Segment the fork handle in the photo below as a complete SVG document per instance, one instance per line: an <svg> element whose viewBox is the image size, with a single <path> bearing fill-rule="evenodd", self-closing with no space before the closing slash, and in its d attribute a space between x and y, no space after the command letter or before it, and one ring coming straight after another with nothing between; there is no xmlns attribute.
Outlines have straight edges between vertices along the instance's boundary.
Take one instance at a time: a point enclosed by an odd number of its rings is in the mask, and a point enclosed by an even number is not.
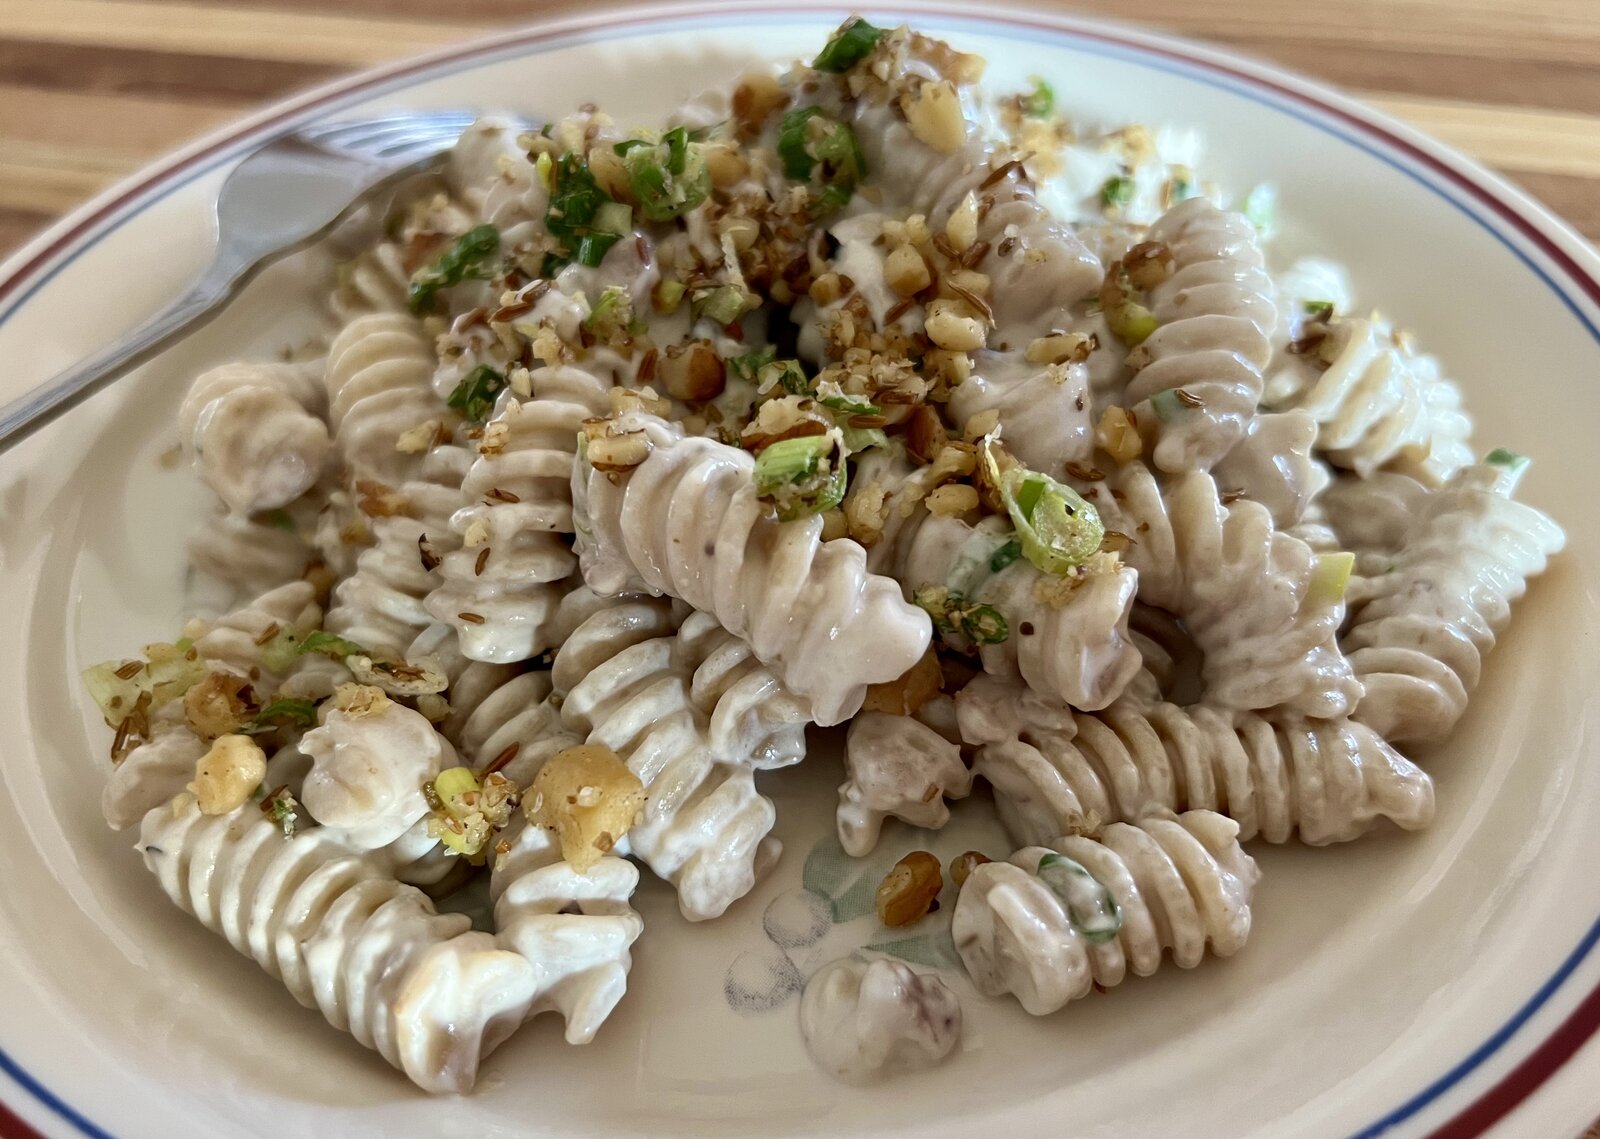
<svg viewBox="0 0 1600 1139"><path fill-rule="evenodd" d="M233 294L243 274L235 266L213 263L184 296L123 336L107 348L60 373L36 389L0 407L0 453L4 451L154 355L215 310Z"/></svg>

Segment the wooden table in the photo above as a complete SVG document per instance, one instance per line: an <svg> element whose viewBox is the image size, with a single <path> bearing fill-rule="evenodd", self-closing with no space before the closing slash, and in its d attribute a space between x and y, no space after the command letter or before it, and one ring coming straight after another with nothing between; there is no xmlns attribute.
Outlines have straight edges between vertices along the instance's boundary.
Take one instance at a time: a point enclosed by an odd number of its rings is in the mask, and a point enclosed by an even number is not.
<svg viewBox="0 0 1600 1139"><path fill-rule="evenodd" d="M0 0L0 253L109 182L190 137L259 104L349 70L468 37L556 8L578 7L579 0L217 0L191 4L155 0ZM1237 47L1339 84L1508 173L1592 238L1600 238L1600 0L1326 0L1310 8L1301 0L1097 0L1094 11Z"/></svg>
<svg viewBox="0 0 1600 1139"><path fill-rule="evenodd" d="M182 142L263 103L350 70L477 35L556 9L594 6L577 0L217 0L191 4L155 0L0 0L0 255L119 176ZM1303 0L1099 0L1095 5L1068 5L1234 47L1338 84L1509 174L1593 239L1600 239L1600 0L1325 0L1309 8Z"/></svg>

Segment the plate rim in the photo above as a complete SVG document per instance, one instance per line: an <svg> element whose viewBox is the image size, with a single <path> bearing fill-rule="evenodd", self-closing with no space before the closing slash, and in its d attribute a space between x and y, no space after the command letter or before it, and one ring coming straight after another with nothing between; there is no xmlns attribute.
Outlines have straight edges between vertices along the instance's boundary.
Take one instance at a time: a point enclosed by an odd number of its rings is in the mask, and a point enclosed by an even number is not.
<svg viewBox="0 0 1600 1139"><path fill-rule="evenodd" d="M857 11L903 19L927 16L982 32L1027 31L1096 42L1115 54L1224 88L1358 146L1419 183L1479 224L1545 283L1577 320L1600 342L1600 254L1558 214L1510 180L1427 134L1316 79L1234 50L1103 18L1023 7L1009 0L986 6L980 16L953 0L894 0L858 6L797 0L657 0L622 12L615 5L528 21L476 38L352 73L306 90L214 130L131 173L42 231L0 264L0 326L6 323L71 262L164 197L271 139L343 108L501 56L511 58L598 40L623 39L739 17L817 20ZM1427 1139L1467 1139L1484 1134L1531 1096L1600 1030L1600 984L1596 984L1536 1041L1524 1041L1525 1054L1427 1135ZM1555 972L1488 1039L1419 1092L1347 1139L1373 1139L1415 1117L1488 1062L1569 984L1600 942L1600 916ZM0 1048L0 1082L13 1083L56 1121L94 1139L113 1137L28 1074L16 1059ZM6 1134L37 1135L2 1101L0 1123ZM1515 235L1528 242L1546 267L1516 243ZM1561 286L1575 287L1595 314Z"/></svg>

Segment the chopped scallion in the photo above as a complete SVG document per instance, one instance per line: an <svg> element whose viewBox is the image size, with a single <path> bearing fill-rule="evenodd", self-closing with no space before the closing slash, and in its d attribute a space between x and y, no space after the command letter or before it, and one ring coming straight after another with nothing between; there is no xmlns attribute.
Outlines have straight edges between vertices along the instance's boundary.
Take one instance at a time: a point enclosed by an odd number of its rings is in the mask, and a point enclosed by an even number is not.
<svg viewBox="0 0 1600 1139"><path fill-rule="evenodd" d="M678 217L702 204L710 193L709 174L700 145L690 142L686 128L679 127L665 133L660 143L630 146L626 151L620 149L628 175L628 187L646 220L661 222Z"/></svg>
<svg viewBox="0 0 1600 1139"><path fill-rule="evenodd" d="M1014 537L995 549L989 560L989 568L991 573L998 573L1016 561L1022 554L1021 543Z"/></svg>
<svg viewBox="0 0 1600 1139"><path fill-rule="evenodd" d="M1031 77L1032 87L1029 93L1019 97L1019 105L1023 115L1032 118L1047 118L1053 113L1055 106L1055 93L1051 84L1037 76Z"/></svg>
<svg viewBox="0 0 1600 1139"><path fill-rule="evenodd" d="M327 631L318 630L307 635L300 643L297 650L297 655L305 655L311 653L320 653L338 660L353 655L370 656L369 651L354 642Z"/></svg>
<svg viewBox="0 0 1600 1139"><path fill-rule="evenodd" d="M241 729L244 734L256 734L272 730L281 726L308 727L316 722L316 703L310 699L296 698L280 698L268 704L247 724Z"/></svg>
<svg viewBox="0 0 1600 1139"><path fill-rule="evenodd" d="M1100 195L1102 205L1108 208L1120 208L1132 203L1137 188L1134 180L1125 176L1117 175L1109 178L1102 184Z"/></svg>
<svg viewBox="0 0 1600 1139"><path fill-rule="evenodd" d="M438 292L468 279L479 279L487 275L484 263L499 253L499 231L494 225L481 225L460 236L433 264L418 271L411 281L408 292L408 303L412 311L418 313L430 310L435 304Z"/></svg>
<svg viewBox="0 0 1600 1139"><path fill-rule="evenodd" d="M1305 596L1305 604L1319 607L1337 605L1343 601L1353 569L1355 556L1352 552L1342 551L1316 555Z"/></svg>
<svg viewBox="0 0 1600 1139"><path fill-rule="evenodd" d="M1108 888L1091 874L1081 863L1064 855L1052 852L1041 857L1036 875L1064 904L1070 922L1075 930L1091 944L1100 944L1111 940L1119 933L1123 921L1120 907Z"/></svg>
<svg viewBox="0 0 1600 1139"><path fill-rule="evenodd" d="M992 443L986 439L979 451L989 480L998 490L1015 527L1022 555L1040 571L1063 577L1097 553L1104 538L1104 526L1095 508L1072 488L1045 475L1018 465L1001 470Z"/></svg>
<svg viewBox="0 0 1600 1139"><path fill-rule="evenodd" d="M490 365L479 365L458 383L447 400L447 405L472 423L484 423L492 412L496 398L506 385L505 377Z"/></svg>
<svg viewBox="0 0 1600 1139"><path fill-rule="evenodd" d="M848 71L868 55L886 32L859 17L852 17L837 30L814 60L812 66L818 70L833 73L842 73Z"/></svg>

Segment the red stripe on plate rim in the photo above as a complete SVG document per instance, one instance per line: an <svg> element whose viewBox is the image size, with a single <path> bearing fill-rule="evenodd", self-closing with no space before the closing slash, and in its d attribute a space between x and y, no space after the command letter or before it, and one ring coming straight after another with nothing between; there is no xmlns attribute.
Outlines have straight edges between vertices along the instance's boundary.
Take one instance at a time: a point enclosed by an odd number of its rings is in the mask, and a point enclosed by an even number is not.
<svg viewBox="0 0 1600 1139"><path fill-rule="evenodd" d="M1588 299L1600 308L1600 278L1548 232L1552 228L1572 234L1563 223L1530 215L1475 164L1457 157L1451 162L1406 136L1404 127L1369 109L1343 105L1339 95L1308 79L1297 87L1275 77L1283 73L1266 64L1253 65L1227 52L1230 63L1211 57L1221 52L1138 29L1113 30L1103 21L1086 22L1064 14L1045 15L996 9L974 21L1076 36L1145 53L1224 75L1348 125L1459 188L1492 211L1502 224L1529 240ZM617 13L604 11L486 38L375 69L320 87L201 141L85 205L59 222L59 229L0 280L0 304L44 272L84 234L133 201L252 136L268 137L319 108L369 89L491 53L533 45L603 27ZM1427 1139L1476 1139L1526 1099L1600 1029L1600 989L1597 985L1549 1036L1500 1079L1430 1135ZM653 4L650 15L632 17L629 29L648 30L693 17L751 14L791 14L797 18L813 18L827 10L780 3ZM905 15L934 15L973 21L974 17L944 5L889 2L862 7ZM0 1139L43 1139L0 1103Z"/></svg>

